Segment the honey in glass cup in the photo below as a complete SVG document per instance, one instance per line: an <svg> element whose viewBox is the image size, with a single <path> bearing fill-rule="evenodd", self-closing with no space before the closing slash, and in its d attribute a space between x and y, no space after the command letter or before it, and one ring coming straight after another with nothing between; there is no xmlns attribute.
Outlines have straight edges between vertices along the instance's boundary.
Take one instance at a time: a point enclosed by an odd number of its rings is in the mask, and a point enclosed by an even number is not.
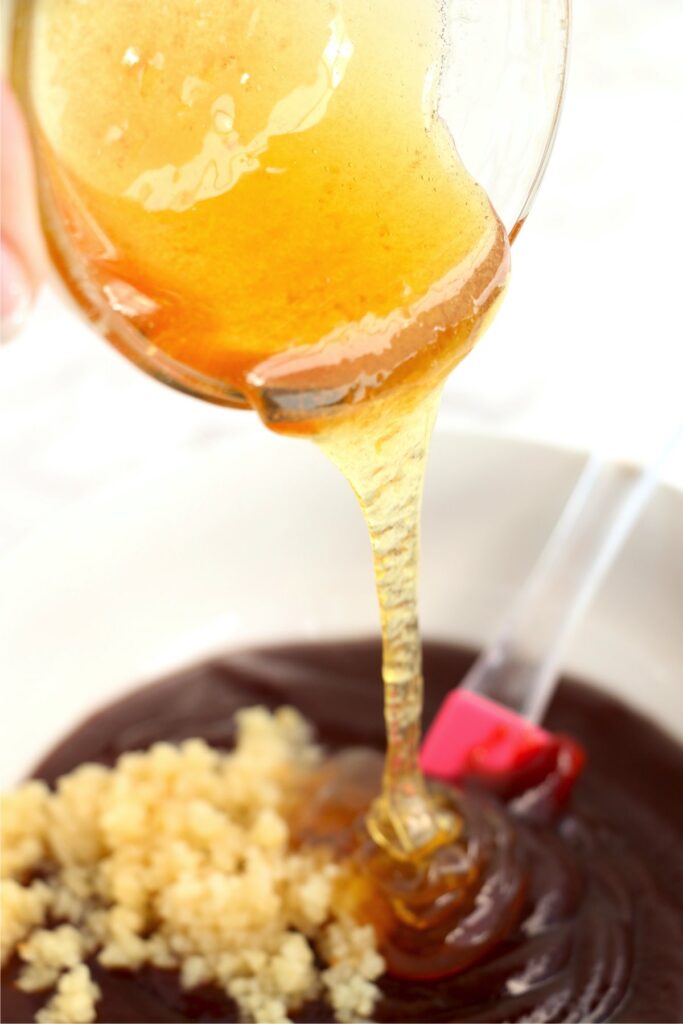
<svg viewBox="0 0 683 1024"><path fill-rule="evenodd" d="M100 4L86 0L32 0L18 7L15 40L15 75L29 112L38 153L43 216L53 257L76 300L119 349L166 382L227 404L256 404L268 420L297 422L300 430L330 408L357 403L412 381L431 389L471 347L487 310L499 295L507 273L507 238L487 196L466 173L437 107L446 43L442 5L421 0L344 0L257 4L250 0L219 0Z"/></svg>

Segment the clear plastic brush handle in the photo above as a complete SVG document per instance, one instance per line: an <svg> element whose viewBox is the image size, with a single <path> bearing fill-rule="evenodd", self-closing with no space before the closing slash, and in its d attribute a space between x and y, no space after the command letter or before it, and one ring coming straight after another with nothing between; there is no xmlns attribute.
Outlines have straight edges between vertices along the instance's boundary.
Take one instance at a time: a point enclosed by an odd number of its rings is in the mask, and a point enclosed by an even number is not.
<svg viewBox="0 0 683 1024"><path fill-rule="evenodd" d="M482 654L463 681L462 686L493 699L535 723L541 722L553 694L561 661L568 639L583 615L641 513L658 481L663 464L683 438L683 427L681 423L643 471L591 457L542 553L493 641Z"/></svg>

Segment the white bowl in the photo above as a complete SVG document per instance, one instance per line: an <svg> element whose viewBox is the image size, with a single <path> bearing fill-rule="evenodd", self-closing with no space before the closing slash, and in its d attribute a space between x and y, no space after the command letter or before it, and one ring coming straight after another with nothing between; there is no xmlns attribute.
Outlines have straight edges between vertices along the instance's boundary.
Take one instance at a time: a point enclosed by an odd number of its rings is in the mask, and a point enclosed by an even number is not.
<svg viewBox="0 0 683 1024"><path fill-rule="evenodd" d="M271 640L364 635L378 631L369 549L360 515L347 485L313 447L264 434L252 441L220 442L154 478L138 482L120 493L83 504L9 552L0 563L0 673L4 695L0 770L2 784L11 783L85 713L164 670L221 648ZM480 644L488 635L533 562L582 467L580 454L514 442L442 431L435 436L425 499L422 571L422 618L425 635ZM566 660L567 668L620 695L683 737L683 629L683 495L662 487L656 494L575 637Z"/></svg>

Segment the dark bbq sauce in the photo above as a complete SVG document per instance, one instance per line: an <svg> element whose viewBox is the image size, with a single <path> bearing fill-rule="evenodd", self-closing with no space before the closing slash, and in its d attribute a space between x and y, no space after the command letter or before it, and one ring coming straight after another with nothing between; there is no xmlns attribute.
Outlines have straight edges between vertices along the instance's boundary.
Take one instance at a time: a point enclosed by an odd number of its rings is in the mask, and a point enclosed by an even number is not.
<svg viewBox="0 0 683 1024"><path fill-rule="evenodd" d="M488 954L463 973L421 983L387 976L380 983L383 994L373 1013L376 1021L559 1021L679 1022L683 1013L683 749L659 729L614 698L567 679L558 688L545 724L578 739L587 749L588 763L565 813L542 823L516 818L514 826L529 878L524 907L514 929ZM112 764L123 751L146 747L158 740L177 741L198 735L219 748L233 745L233 713L242 706L293 704L316 725L318 736L330 752L356 745L384 749L379 646L371 640L281 647L228 654L137 691L83 723L38 766L35 775L51 782L86 760ZM211 985L183 993L176 974L148 967L136 973L106 971L92 961L92 975L102 991L97 1020L105 1022L238 1021L236 1006ZM446 692L466 673L474 652L439 643L427 643L424 654L426 684L425 719L429 723ZM23 994L11 983L18 967L14 961L2 976L2 1022L31 1021L47 993ZM334 1020L329 1005L311 1001L293 1015L296 1021L323 1022Z"/></svg>

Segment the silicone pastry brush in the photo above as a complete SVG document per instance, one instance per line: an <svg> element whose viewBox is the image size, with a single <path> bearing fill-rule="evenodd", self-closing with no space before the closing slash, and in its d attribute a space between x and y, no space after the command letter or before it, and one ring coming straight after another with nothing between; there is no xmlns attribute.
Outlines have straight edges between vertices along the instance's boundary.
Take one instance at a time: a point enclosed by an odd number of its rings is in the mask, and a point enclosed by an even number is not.
<svg viewBox="0 0 683 1024"><path fill-rule="evenodd" d="M561 659L568 640L586 610L657 484L661 467L683 437L683 426L678 428L647 467L638 472L593 456L588 462L547 543L498 632L459 685L445 699L422 744L422 766L427 775L454 782L466 775L484 775L490 780L521 773L531 764L553 765L565 778L567 792L581 769L584 758L577 743L544 730L540 724L556 687Z"/></svg>

